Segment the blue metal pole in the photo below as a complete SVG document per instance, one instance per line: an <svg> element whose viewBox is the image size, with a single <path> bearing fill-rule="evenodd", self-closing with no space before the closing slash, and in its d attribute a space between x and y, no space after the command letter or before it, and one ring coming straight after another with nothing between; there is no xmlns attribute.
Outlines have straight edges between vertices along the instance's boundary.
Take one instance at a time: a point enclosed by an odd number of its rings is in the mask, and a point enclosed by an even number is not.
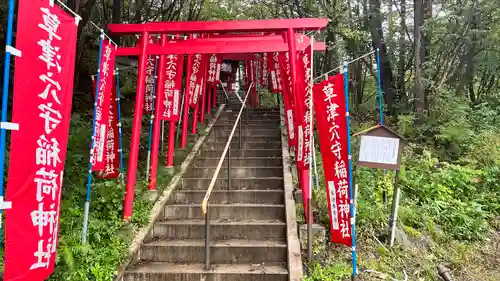
<svg viewBox="0 0 500 281"><path fill-rule="evenodd" d="M384 125L383 110L383 96L381 84L381 77L380 56L380 49L378 48L376 49L377 67L377 83L378 89L379 109L379 121L380 125ZM384 185L382 193L383 200L384 206L388 201L387 196L387 192L385 187ZM385 179L386 171L386 170L384 168L383 173Z"/></svg>
<svg viewBox="0 0 500 281"><path fill-rule="evenodd" d="M348 69L347 62L344 62L344 83L345 91L346 113L347 141L348 143L348 158L349 180L350 206L351 237L352 241L352 268L353 266L352 280L357 280L357 255L356 250L355 227L355 223L354 214L355 210L354 205L353 182L353 169L351 149L350 124L349 104Z"/></svg>
<svg viewBox="0 0 500 281"><path fill-rule="evenodd" d="M383 117L383 97L381 83L381 78L380 55L380 50L378 47L376 51L377 63L377 83L378 89L379 109L379 116L380 120L379 121L380 125L382 125L384 124Z"/></svg>
<svg viewBox="0 0 500 281"><path fill-rule="evenodd" d="M156 56L155 63L154 79L152 97L152 106L150 118L149 132L148 141L148 145L147 164L146 175L146 179L149 183L150 168L151 154L152 134L155 109L156 88L157 76L158 56Z"/></svg>
<svg viewBox="0 0 500 281"><path fill-rule="evenodd" d="M102 48L104 36L104 32L105 31L101 30L98 63L98 67L97 72L94 105L92 128L91 147L87 182L86 199L84 210L84 218L82 234L82 244L86 244L87 240L88 221L90 202L91 191L92 177L92 164L94 155L93 155L95 143L95 124L98 96L100 80L100 71L102 52Z"/></svg>
<svg viewBox="0 0 500 281"><path fill-rule="evenodd" d="M8 50L5 51L4 70L3 82L2 99L2 105L1 120L2 124L7 121L8 93L9 95L10 68L11 54ZM2 126L1 125L0 134L0 196L3 196L3 186L4 181L5 161L6 135L6 129ZM14 19L14 9L15 7L14 0L9 0L8 18L8 22L6 38L6 46L12 46L13 23ZM1 223L2 211L0 208L0 229L1 227ZM3 232L0 231L0 240L2 237Z"/></svg>
<svg viewBox="0 0 500 281"><path fill-rule="evenodd" d="M120 176L121 184L124 185L124 174L123 153L123 148L122 133L121 112L121 104L120 106L121 99L120 80L120 76L119 69L117 69L116 72L116 89L117 95L116 99L117 103L117 117L119 136L119 143L120 165Z"/></svg>

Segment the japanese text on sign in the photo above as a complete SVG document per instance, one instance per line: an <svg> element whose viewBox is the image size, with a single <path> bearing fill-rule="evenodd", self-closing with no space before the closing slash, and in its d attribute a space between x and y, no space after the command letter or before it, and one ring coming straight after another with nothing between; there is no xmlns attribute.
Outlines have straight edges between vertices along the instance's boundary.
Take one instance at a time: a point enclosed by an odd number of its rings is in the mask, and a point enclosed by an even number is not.
<svg viewBox="0 0 500 281"><path fill-rule="evenodd" d="M332 242L351 246L350 210L349 173L348 166L346 110L343 81L343 75L339 74L314 86L314 99L320 145L320 150L322 155L324 172L328 196L332 238Z"/></svg>
<svg viewBox="0 0 500 281"><path fill-rule="evenodd" d="M41 281L47 279L53 270L58 239L61 192L70 118L77 29L75 19L47 0L20 0L19 6L16 47L22 51L22 57L16 58L12 120L19 125L20 130L12 132L8 181L6 198L15 208L6 211L6 225L5 280L26 280Z"/></svg>
<svg viewBox="0 0 500 281"><path fill-rule="evenodd" d="M177 121L179 117L180 96L180 92L182 85L182 76L184 59L184 55L168 55L167 57L165 70L165 79L164 86L163 101L161 109L161 119L169 121Z"/></svg>

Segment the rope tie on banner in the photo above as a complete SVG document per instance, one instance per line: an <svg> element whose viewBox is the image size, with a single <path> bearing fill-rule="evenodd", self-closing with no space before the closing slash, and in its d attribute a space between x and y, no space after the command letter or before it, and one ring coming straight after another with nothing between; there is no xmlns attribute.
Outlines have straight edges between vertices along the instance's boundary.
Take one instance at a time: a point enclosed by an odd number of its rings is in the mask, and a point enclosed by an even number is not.
<svg viewBox="0 0 500 281"><path fill-rule="evenodd" d="M58 4L59 4L68 11L75 16L75 23L78 27L80 21L82 20L82 17L72 10L65 4L62 1L58 0L57 0ZM54 5L54 0L49 0L49 3L52 8Z"/></svg>
<svg viewBox="0 0 500 281"><path fill-rule="evenodd" d="M323 76L326 80L328 78L328 74L329 74L336 71L341 70L344 68L344 64L343 64L324 73L315 78L314 81L315 81L322 78ZM345 63L347 65L349 65L359 60L371 55L377 51L375 50L374 50L363 55L350 61Z"/></svg>

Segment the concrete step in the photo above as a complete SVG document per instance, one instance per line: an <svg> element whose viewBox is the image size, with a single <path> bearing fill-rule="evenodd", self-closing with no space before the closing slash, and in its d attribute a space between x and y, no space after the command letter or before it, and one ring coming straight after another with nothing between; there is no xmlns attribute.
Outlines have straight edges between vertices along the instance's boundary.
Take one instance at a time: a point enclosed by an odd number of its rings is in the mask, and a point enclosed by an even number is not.
<svg viewBox="0 0 500 281"><path fill-rule="evenodd" d="M280 262L286 262L287 258L287 247L285 241L275 240L226 240L222 241L212 241L210 247L210 263L257 263ZM155 241L143 244L141 248L141 259L146 261L161 262L188 263L203 263L205 259L205 239L189 240L181 239L183 240L163 240Z"/></svg>
<svg viewBox="0 0 500 281"><path fill-rule="evenodd" d="M288 270L285 263L279 264L213 264L210 271L205 270L203 263L195 264L177 264L157 262L149 262L138 265L127 271L124 277L124 281L216 281L288 281Z"/></svg>
<svg viewBox="0 0 500 281"><path fill-rule="evenodd" d="M279 239L286 237L286 223L281 220L238 220L219 219L210 221L210 232L211 238L216 240L229 239L249 239L256 240ZM172 239L176 238L191 239L204 239L205 235L205 219L190 219L188 220L173 220L156 222L153 228L153 234L151 238L156 239Z"/></svg>
<svg viewBox="0 0 500 281"><path fill-rule="evenodd" d="M254 114L250 115L250 114L247 116L244 111L241 116L242 121L246 123L247 117L250 122L265 122L269 121L278 122L282 119L280 115L260 115ZM239 109L238 111L225 114L222 116L220 116L218 120L223 120L226 122L230 121L230 122L234 123L239 113Z"/></svg>
<svg viewBox="0 0 500 281"><path fill-rule="evenodd" d="M244 149L239 149L231 148L231 157L282 157L282 152L281 148L266 148ZM218 149L209 149L208 147L204 147L204 150L200 153L202 156L207 158L220 157L224 148Z"/></svg>
<svg viewBox="0 0 500 281"><path fill-rule="evenodd" d="M231 157L231 165L236 167L241 166L255 166L278 167L282 167L283 163L282 157ZM194 167L212 167L217 166L220 160L220 157L203 158L199 157L194 162ZM227 167L227 157L224 157L223 167Z"/></svg>
<svg viewBox="0 0 500 281"><path fill-rule="evenodd" d="M268 167L264 166L258 167L250 167L242 166L236 167L232 165L231 168L231 178L236 178L259 177L281 177L283 174L283 167ZM216 167L191 167L185 174L186 177L190 177L209 178L213 177L215 173ZM223 178L228 176L228 168L219 170L218 178Z"/></svg>
<svg viewBox="0 0 500 281"><path fill-rule="evenodd" d="M276 150L280 149L282 145L281 141L266 141L264 142L243 142L241 148L242 149L276 149ZM206 142L203 146L204 151L205 150L222 150L226 147L226 142ZM240 145L238 140L237 139L233 139L231 145L231 149L235 149L236 150L240 149Z"/></svg>
<svg viewBox="0 0 500 281"><path fill-rule="evenodd" d="M246 135L242 134L241 142L245 143L266 142L274 142L281 141L281 135L277 134L261 136L259 135ZM229 135L225 136L220 134L214 133L216 134L212 134L207 138L206 142L220 142L224 143L228 141L229 139ZM239 130L237 129L233 135L232 140L232 144L236 144L240 142ZM238 134L235 133L238 132Z"/></svg>
<svg viewBox="0 0 500 281"><path fill-rule="evenodd" d="M245 136L273 136L271 137L277 136L281 136L281 129L278 127L270 129L242 130L242 135ZM219 130L213 131L216 133L212 133L218 136L223 136L227 137L231 134L231 129L227 129L219 127ZM238 127L234 132L234 136L239 136L240 132Z"/></svg>
<svg viewBox="0 0 500 281"><path fill-rule="evenodd" d="M284 204L284 191L280 190L230 190L232 191L224 190L215 190L211 193L210 202L214 204L233 204L237 203L254 204ZM176 190L170 197L167 204L201 204L206 192L205 190Z"/></svg>
<svg viewBox="0 0 500 281"><path fill-rule="evenodd" d="M283 177L276 177L266 178L260 177L258 178L235 178L231 179L231 190L283 190L284 186ZM180 189L185 190L202 190L206 191L210 183L211 178L190 178L184 177L181 181L181 185ZM225 179L216 179L215 186L214 190L228 190L228 182L227 178Z"/></svg>
<svg viewBox="0 0 500 281"><path fill-rule="evenodd" d="M215 219L234 219L238 220L255 219L285 219L285 212L284 205L270 204L209 204L209 217ZM165 205L158 219L167 220L190 219L204 219L201 208L201 201L200 204L189 204Z"/></svg>
<svg viewBox="0 0 500 281"><path fill-rule="evenodd" d="M244 119L242 123L243 124L243 128L251 128L255 127L272 128L278 126L280 126L280 121L278 120L262 120L250 118L247 123L246 119L245 121ZM234 125L236 120L227 120L221 119L223 120L218 121L216 125L218 126L231 127L231 129Z"/></svg>

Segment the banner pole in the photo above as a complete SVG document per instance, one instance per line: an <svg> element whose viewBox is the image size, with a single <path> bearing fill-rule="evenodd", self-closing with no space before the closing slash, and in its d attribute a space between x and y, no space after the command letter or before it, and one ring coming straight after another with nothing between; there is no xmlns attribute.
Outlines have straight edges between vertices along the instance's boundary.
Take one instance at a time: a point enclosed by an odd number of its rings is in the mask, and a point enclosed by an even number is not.
<svg viewBox="0 0 500 281"><path fill-rule="evenodd" d="M14 14L15 5L14 0L9 0L8 19L6 42L6 49L5 54L4 65L2 97L2 107L0 133L0 169L1 167L0 176L0 198L3 198L3 189L5 166L6 133L7 128L3 126L7 121L8 99L10 76L10 70L11 54L16 51L12 45L13 30ZM1 229L2 215L2 209L0 209L0 227ZM3 235L3 231L0 231L0 240Z"/></svg>
<svg viewBox="0 0 500 281"><path fill-rule="evenodd" d="M164 148L165 138L164 140L165 136L165 120L161 120L161 141L160 154L163 155L164 155Z"/></svg>
<svg viewBox="0 0 500 281"><path fill-rule="evenodd" d="M118 67L116 70L116 77L117 105L117 119L118 123L119 139L119 143L120 165L120 180L122 187L125 184L124 177L123 152L122 130L121 115L121 100L120 79L120 75Z"/></svg>
<svg viewBox="0 0 500 281"><path fill-rule="evenodd" d="M181 98L181 106L179 112L179 118L177 127L176 140L177 146L179 143L179 135L180 135L182 131L183 121L183 115L184 109L183 111L184 106L184 102L185 98L184 97L186 94L187 89L185 89Z"/></svg>
<svg viewBox="0 0 500 281"><path fill-rule="evenodd" d="M377 65L377 83L378 89L379 109L379 119L380 125L384 125L383 116L383 95L381 85L381 75L380 68L381 70L380 63L380 49L378 48L376 49Z"/></svg>
<svg viewBox="0 0 500 281"><path fill-rule="evenodd" d="M190 92L189 94L190 81L193 59L193 55L188 55L187 58L187 67L186 74L187 72L186 78L185 89L183 101L183 106L182 110L184 111L182 116L182 128L181 143L180 147L182 148L186 148L187 146L188 125L189 119L188 120L189 115L189 98Z"/></svg>
<svg viewBox="0 0 500 281"><path fill-rule="evenodd" d="M91 194L93 157L95 142L95 131L96 113L98 100L98 96L100 83L100 73L102 53L102 48L104 37L104 32L105 31L101 30L98 63L97 78L95 91L94 108L93 116L92 129L91 145L89 166L87 180L86 199L84 207L84 216L82 232L82 244L86 244L87 240L88 222L90 202L90 198Z"/></svg>
<svg viewBox="0 0 500 281"><path fill-rule="evenodd" d="M380 62L380 49L378 48L376 49L377 69L377 86L378 90L379 108L379 121L380 125L384 125L383 110L383 95L381 85L381 74L380 69L381 71ZM383 202L386 206L388 201L387 190L384 184L382 192ZM383 172L384 177L385 179L386 172L385 168Z"/></svg>
<svg viewBox="0 0 500 281"><path fill-rule="evenodd" d="M357 258L356 247L355 230L354 207L353 188L352 183L353 185L352 162L351 148L350 125L349 100L348 98L349 94L348 70L348 66L347 62L344 62L344 68L343 66L344 74L344 81L346 109L346 122L347 132L348 152L348 156L349 182L350 204L350 221L351 225L352 253L352 270L353 268L352 277L352 281L358 280L357 275Z"/></svg>
<svg viewBox="0 0 500 281"><path fill-rule="evenodd" d="M151 158L151 148L153 129L153 123L155 112L155 104L156 92L157 72L158 60L158 56L156 56L155 61L155 66L154 77L152 97L152 104L151 111L149 128L148 143L147 163L146 176L146 181L150 182L150 178Z"/></svg>

